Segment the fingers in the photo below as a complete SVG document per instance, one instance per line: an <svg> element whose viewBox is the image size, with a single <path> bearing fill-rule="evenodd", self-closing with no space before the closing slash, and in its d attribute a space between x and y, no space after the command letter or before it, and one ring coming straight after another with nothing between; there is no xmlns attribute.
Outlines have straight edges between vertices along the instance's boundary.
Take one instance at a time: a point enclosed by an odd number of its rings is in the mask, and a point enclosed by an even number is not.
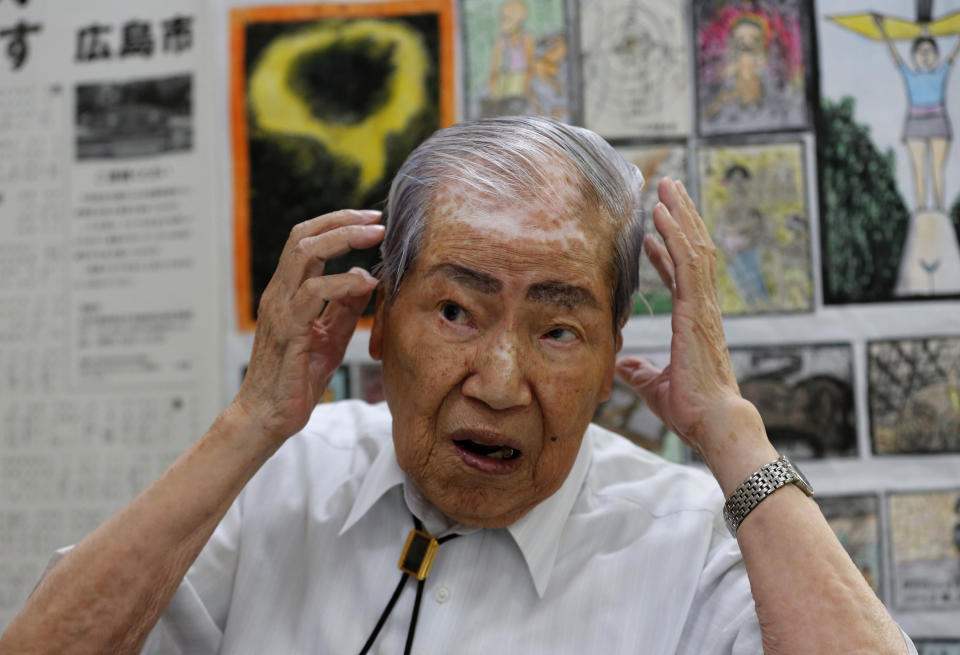
<svg viewBox="0 0 960 655"><path fill-rule="evenodd" d="M663 237L670 258L674 264L673 278L676 290L675 297L681 299L712 293L715 288L716 266L716 249L685 188L665 177L657 187L662 201L655 206L653 214L655 227Z"/></svg>
<svg viewBox="0 0 960 655"><path fill-rule="evenodd" d="M675 287L675 272L673 262L665 246L651 234L647 234L644 238L643 245L644 250L663 283L672 293Z"/></svg>
<svg viewBox="0 0 960 655"><path fill-rule="evenodd" d="M691 241L697 243L701 241L706 242L710 241L709 235L703 222L692 200L681 183L664 177L658 185L658 194L660 199L675 218Z"/></svg>
<svg viewBox="0 0 960 655"><path fill-rule="evenodd" d="M363 269L355 268L346 273L334 275L311 277L303 281L290 302L291 318L295 325L311 325L321 313L328 302L337 301L348 298L367 297L377 285L377 280ZM355 304L347 301L346 306L351 309Z"/></svg>
<svg viewBox="0 0 960 655"><path fill-rule="evenodd" d="M357 295L347 295L329 302L323 311L321 316L314 320L313 330L315 334L322 333L331 340L338 343L346 343L352 335L359 319L370 298L371 290L365 293ZM373 279L368 272L360 268L354 267L348 273Z"/></svg>
<svg viewBox="0 0 960 655"><path fill-rule="evenodd" d="M324 261L345 253L351 249L366 248L377 244L383 239L384 227L378 224L381 212L370 210L342 210L304 221L293 228L283 250L273 279L292 295L306 277L322 274Z"/></svg>
<svg viewBox="0 0 960 655"><path fill-rule="evenodd" d="M660 416L659 398L657 393L662 371L645 359L636 355L624 355L617 360L615 370L617 377L632 388L656 414Z"/></svg>

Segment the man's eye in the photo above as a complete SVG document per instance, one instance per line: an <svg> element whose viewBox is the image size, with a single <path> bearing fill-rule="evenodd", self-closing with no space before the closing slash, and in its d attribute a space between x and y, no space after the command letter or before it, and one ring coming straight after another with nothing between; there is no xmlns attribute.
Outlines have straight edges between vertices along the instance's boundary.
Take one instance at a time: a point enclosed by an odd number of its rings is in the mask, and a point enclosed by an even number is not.
<svg viewBox="0 0 960 655"><path fill-rule="evenodd" d="M446 300L441 307L441 313L446 320L452 323L461 323L467 320L467 314L465 310L455 303Z"/></svg>
<svg viewBox="0 0 960 655"><path fill-rule="evenodd" d="M548 331L544 336L549 339L561 342L572 342L577 338L577 334L572 329L559 327Z"/></svg>

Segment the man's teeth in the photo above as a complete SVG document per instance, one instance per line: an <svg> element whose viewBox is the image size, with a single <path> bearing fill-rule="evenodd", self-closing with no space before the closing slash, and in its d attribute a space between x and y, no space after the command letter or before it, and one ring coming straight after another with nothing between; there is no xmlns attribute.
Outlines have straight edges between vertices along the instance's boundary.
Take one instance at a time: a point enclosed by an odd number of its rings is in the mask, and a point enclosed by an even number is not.
<svg viewBox="0 0 960 655"><path fill-rule="evenodd" d="M503 460L507 459L511 459L515 456L516 452L514 449L505 447L497 450L487 456L491 458Z"/></svg>
<svg viewBox="0 0 960 655"><path fill-rule="evenodd" d="M513 448L504 446L500 447L493 445L488 445L469 440L456 442L463 448L478 455L500 460L508 460L513 459L519 456L520 452Z"/></svg>

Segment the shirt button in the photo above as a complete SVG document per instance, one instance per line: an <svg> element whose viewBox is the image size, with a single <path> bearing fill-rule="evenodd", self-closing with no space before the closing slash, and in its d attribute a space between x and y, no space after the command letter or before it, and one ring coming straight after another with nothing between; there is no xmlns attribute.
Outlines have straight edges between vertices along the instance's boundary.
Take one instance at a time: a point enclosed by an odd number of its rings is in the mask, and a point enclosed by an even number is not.
<svg viewBox="0 0 960 655"><path fill-rule="evenodd" d="M450 592L448 588L441 586L436 590L435 595L436 602L443 603L447 602L450 598Z"/></svg>

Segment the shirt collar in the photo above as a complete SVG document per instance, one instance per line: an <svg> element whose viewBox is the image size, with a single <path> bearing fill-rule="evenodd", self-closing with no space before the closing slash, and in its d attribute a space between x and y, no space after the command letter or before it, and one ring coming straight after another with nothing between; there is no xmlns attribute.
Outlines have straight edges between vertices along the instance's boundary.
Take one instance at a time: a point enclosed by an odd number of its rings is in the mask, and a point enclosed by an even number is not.
<svg viewBox="0 0 960 655"><path fill-rule="evenodd" d="M561 536L587 474L592 457L588 428L584 435L577 457L565 481L555 493L537 505L520 519L506 528L521 551L539 597L543 597L549 583L559 548ZM359 521L386 492L398 485L403 485L405 502L410 510L425 520L430 528L429 514L436 509L428 506L398 464L392 438L388 438L374 460L358 491L356 499L339 533L343 534ZM463 534L474 531L472 527L456 525L445 531Z"/></svg>

